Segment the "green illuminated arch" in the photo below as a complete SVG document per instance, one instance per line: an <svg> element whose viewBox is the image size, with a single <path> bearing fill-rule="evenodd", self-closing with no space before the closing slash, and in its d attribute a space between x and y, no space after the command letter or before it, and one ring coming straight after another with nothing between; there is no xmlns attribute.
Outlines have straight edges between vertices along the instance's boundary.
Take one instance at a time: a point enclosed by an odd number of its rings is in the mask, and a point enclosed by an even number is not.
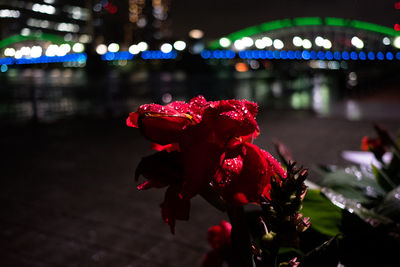
<svg viewBox="0 0 400 267"><path fill-rule="evenodd" d="M331 26L351 28L359 29L367 31L375 32L381 34L389 36L400 36L400 32L388 27L372 23L355 20L329 17L325 18L315 17L300 17L302 18L285 19L272 21L249 27L230 34L228 36L224 36L233 42L246 36L250 36L262 33L280 29L293 27L300 26ZM215 40L209 44L209 49L216 49L221 48L219 40Z"/></svg>
<svg viewBox="0 0 400 267"><path fill-rule="evenodd" d="M0 41L0 49L15 43L26 41L35 41L33 40L42 41L49 41L55 44L70 43L70 44L73 42L66 42L63 37L57 35L44 33L38 33L40 34L20 35L14 35L6 38Z"/></svg>

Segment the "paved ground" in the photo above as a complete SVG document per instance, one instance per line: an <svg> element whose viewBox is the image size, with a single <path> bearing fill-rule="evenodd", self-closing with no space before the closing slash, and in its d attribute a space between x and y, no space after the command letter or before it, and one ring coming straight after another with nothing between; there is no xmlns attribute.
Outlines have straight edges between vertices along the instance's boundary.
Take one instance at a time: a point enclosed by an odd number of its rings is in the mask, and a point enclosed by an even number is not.
<svg viewBox="0 0 400 267"><path fill-rule="evenodd" d="M163 190L137 192L133 178L134 170L141 157L150 153L149 145L135 129L125 127L124 118L108 120L94 119L60 121L50 125L42 125L38 127L16 126L1 129L0 145L2 153L0 187L0 266L36 267L59 266L119 266L123 267L160 266L200 266L201 257L209 248L205 239L207 228L223 219L225 215L213 209L199 197L193 200L190 221L178 222L175 235L170 234L168 227L161 220L159 205L163 198ZM371 120L367 118L357 121L349 121L340 116L329 118L318 118L310 113L279 112L264 110L258 119L262 133L256 143L272 151L272 138L278 138L290 147L296 159L307 166L317 163L345 164L338 155L343 149L358 150L362 135L373 135ZM393 116L380 121L394 133L400 127L400 118Z"/></svg>

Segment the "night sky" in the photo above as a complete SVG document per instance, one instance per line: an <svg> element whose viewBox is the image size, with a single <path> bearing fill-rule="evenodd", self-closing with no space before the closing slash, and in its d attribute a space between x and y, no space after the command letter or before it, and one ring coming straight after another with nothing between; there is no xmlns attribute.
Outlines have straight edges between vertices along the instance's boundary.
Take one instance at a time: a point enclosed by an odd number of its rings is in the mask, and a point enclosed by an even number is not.
<svg viewBox="0 0 400 267"><path fill-rule="evenodd" d="M299 17L315 16L324 17L337 17L360 20L379 24L391 27L396 23L400 23L400 10L396 10L394 7L395 0L338 0L334 1L320 0L279 0L275 1L267 0L203 0L199 1L187 0L172 0L171 5L170 16L172 24L173 36L180 38L186 36L189 31L194 28L198 28L205 31L207 39L214 39L238 30L272 20Z"/></svg>

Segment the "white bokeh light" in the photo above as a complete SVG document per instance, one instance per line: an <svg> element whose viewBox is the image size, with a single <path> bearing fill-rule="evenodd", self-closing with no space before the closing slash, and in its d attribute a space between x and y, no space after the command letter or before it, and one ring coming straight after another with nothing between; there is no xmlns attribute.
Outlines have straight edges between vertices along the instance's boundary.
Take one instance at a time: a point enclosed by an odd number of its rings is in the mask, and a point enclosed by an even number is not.
<svg viewBox="0 0 400 267"><path fill-rule="evenodd" d="M273 45L275 49L282 49L284 46L283 40L282 42L280 39L276 39L273 41Z"/></svg>
<svg viewBox="0 0 400 267"><path fill-rule="evenodd" d="M219 43L222 47L226 48L230 46L231 45L231 41L227 38L226 37L222 37L219 41Z"/></svg>
<svg viewBox="0 0 400 267"><path fill-rule="evenodd" d="M164 53L168 53L172 51L173 47L172 45L168 43L165 43L161 45L160 50Z"/></svg>
<svg viewBox="0 0 400 267"><path fill-rule="evenodd" d="M103 55L107 53L107 46L104 44L100 44L98 45L97 45L96 49L96 53L100 55Z"/></svg>
<svg viewBox="0 0 400 267"><path fill-rule="evenodd" d="M179 51L183 51L186 47L186 43L183 41L179 40L175 42L174 41L173 47L177 50Z"/></svg>

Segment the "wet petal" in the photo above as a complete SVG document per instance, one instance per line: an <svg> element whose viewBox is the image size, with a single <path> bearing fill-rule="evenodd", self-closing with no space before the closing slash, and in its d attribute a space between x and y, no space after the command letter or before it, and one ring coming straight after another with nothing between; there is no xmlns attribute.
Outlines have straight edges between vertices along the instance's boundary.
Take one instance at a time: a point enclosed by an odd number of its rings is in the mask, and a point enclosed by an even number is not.
<svg viewBox="0 0 400 267"><path fill-rule="evenodd" d="M175 233L175 228L176 220L189 220L190 205L190 201L185 199L181 198L179 192L179 187L171 186L167 189L163 203L160 205L161 209L161 214L163 219L170 227L172 233Z"/></svg>
<svg viewBox="0 0 400 267"><path fill-rule="evenodd" d="M156 115L152 114L147 114L139 118L139 128L146 137L152 141L158 143L162 145L166 145L171 143L175 143L179 142L184 128L189 125L191 125L191 118L181 114L173 116Z"/></svg>
<svg viewBox="0 0 400 267"><path fill-rule="evenodd" d="M264 150L262 150L262 152L273 172L282 178L286 178L287 174L287 173L283 168L281 165L271 154Z"/></svg>
<svg viewBox="0 0 400 267"><path fill-rule="evenodd" d="M214 130L216 134L220 140L226 140L231 138L252 135L259 131L258 126L253 115L247 108L246 104L241 101L237 100L223 100L215 103L207 108L203 117L203 120L210 125L209 127Z"/></svg>
<svg viewBox="0 0 400 267"><path fill-rule="evenodd" d="M129 115L129 116L126 121L127 126L131 127L138 128L138 122L139 114L136 112L131 112Z"/></svg>
<svg viewBox="0 0 400 267"><path fill-rule="evenodd" d="M243 145L244 149L241 157L243 157L242 164L242 168L239 175L236 173L227 184L215 184L218 191L220 191L225 200L234 205L244 205L250 202L258 203L262 194L263 194L264 190L270 182L271 176L273 174L272 169L268 163L261 149L254 145L249 143L244 143ZM231 171L228 175L233 173Z"/></svg>
<svg viewBox="0 0 400 267"><path fill-rule="evenodd" d="M131 113L127 121L128 126L137 127L140 129L143 135L154 142L165 145L178 142L183 130L185 127L196 123L192 116L189 113L189 105L183 102L174 102L167 106L164 106L156 104L148 104L140 106L137 112Z"/></svg>

